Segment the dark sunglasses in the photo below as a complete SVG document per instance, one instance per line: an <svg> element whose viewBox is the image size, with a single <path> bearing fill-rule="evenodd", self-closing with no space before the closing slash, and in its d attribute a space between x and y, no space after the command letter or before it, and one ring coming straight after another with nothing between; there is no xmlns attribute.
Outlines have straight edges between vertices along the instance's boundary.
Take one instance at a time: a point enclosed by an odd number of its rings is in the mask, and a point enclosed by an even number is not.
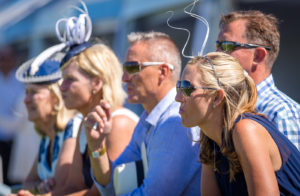
<svg viewBox="0 0 300 196"><path fill-rule="evenodd" d="M199 89L216 90L218 89L214 88L204 87L199 87L193 86L190 82L186 80L181 80L183 81L178 80L176 84L176 88L177 92L178 93L180 89L182 93L186 96L190 96L192 92L196 90L197 88Z"/></svg>
<svg viewBox="0 0 300 196"><path fill-rule="evenodd" d="M266 46L254 44L244 44L236 42L230 41L216 41L216 46L217 50L219 47L222 51L226 52L230 52L234 51L237 47L247 48L248 49L253 48L262 47L269 51L270 49L271 51L271 48Z"/></svg>
<svg viewBox="0 0 300 196"><path fill-rule="evenodd" d="M152 66L165 64L169 66L168 67L172 70L174 70L174 66L170 64L162 62L142 62L132 61L128 61L123 64L123 71L127 73L128 74L133 74L137 73L141 71L142 67L147 66Z"/></svg>

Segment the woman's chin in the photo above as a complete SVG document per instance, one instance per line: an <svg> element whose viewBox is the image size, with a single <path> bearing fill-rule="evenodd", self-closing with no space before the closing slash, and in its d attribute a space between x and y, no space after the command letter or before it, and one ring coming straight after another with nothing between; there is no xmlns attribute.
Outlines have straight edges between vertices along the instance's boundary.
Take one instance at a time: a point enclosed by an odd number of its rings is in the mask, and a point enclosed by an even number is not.
<svg viewBox="0 0 300 196"><path fill-rule="evenodd" d="M188 122L183 119L181 119L181 122L183 126L188 128L193 127L198 125L196 124L194 124L190 122Z"/></svg>
<svg viewBox="0 0 300 196"><path fill-rule="evenodd" d="M77 108L74 104L65 102L65 106L66 108L71 110L72 109L77 109Z"/></svg>

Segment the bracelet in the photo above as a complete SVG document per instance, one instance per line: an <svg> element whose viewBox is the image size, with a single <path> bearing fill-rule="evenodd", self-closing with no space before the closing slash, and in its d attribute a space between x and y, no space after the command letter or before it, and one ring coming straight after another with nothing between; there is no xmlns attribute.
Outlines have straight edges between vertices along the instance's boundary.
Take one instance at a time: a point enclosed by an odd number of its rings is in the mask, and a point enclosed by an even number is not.
<svg viewBox="0 0 300 196"><path fill-rule="evenodd" d="M88 151L91 153L89 153L91 157L96 158L98 158L106 153L106 147L104 147L100 150L97 150L92 152Z"/></svg>

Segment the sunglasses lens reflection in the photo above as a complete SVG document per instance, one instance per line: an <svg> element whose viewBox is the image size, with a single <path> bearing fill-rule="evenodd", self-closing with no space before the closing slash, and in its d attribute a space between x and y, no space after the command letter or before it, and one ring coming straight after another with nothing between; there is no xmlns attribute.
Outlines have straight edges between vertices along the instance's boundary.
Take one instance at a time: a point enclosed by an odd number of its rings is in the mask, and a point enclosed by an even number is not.
<svg viewBox="0 0 300 196"><path fill-rule="evenodd" d="M220 46L221 44L221 49L226 52L231 52L235 49L235 45L232 43L221 43Z"/></svg>
<svg viewBox="0 0 300 196"><path fill-rule="evenodd" d="M182 87L181 85L182 91L186 96L190 96L191 94L194 90L193 86L190 84L190 82L184 80L183 82L182 80Z"/></svg>
<svg viewBox="0 0 300 196"><path fill-rule="evenodd" d="M138 62L127 62L123 64L123 71L129 74L133 74L139 72L139 66Z"/></svg>
<svg viewBox="0 0 300 196"><path fill-rule="evenodd" d="M177 81L176 88L178 93L179 89L181 89L182 93L186 96L190 96L191 94L194 90L193 86L190 84L191 83L185 80L181 81Z"/></svg>

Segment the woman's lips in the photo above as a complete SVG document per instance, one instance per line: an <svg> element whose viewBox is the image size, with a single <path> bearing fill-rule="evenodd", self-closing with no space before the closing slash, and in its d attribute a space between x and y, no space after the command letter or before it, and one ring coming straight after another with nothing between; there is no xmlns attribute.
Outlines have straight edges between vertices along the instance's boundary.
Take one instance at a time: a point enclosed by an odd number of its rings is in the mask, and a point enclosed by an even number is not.
<svg viewBox="0 0 300 196"><path fill-rule="evenodd" d="M128 85L126 85L127 91L132 91L133 88Z"/></svg>
<svg viewBox="0 0 300 196"><path fill-rule="evenodd" d="M184 110L181 106L179 109L179 114L183 114L184 112Z"/></svg>
<svg viewBox="0 0 300 196"><path fill-rule="evenodd" d="M126 89L127 87L127 91L128 95L130 95L134 92L132 87L128 87L127 85Z"/></svg>

